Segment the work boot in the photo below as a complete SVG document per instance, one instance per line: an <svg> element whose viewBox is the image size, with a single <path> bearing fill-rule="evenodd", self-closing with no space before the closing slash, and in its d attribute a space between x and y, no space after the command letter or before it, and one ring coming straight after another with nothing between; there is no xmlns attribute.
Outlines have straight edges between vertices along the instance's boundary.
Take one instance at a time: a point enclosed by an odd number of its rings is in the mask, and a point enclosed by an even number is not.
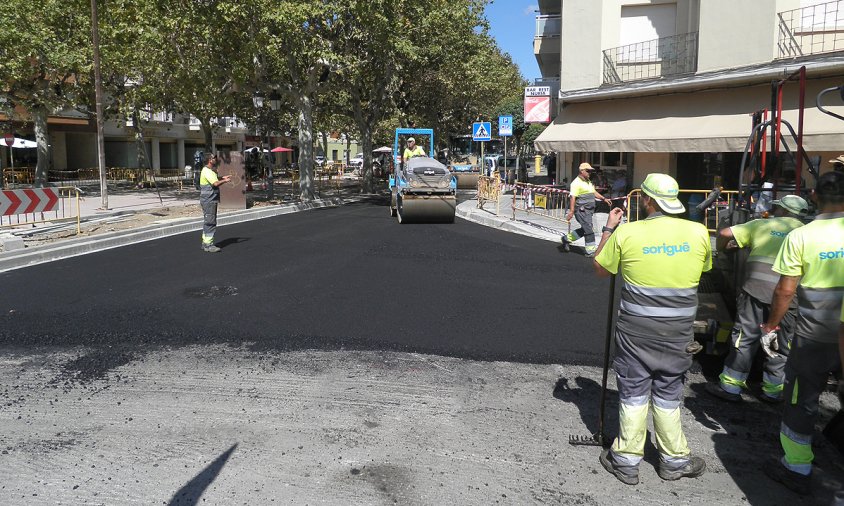
<svg viewBox="0 0 844 506"><path fill-rule="evenodd" d="M637 468L632 468L623 469L617 466L612 462L612 458L610 454L610 449L604 449L600 455L599 460L603 467L620 481L625 484L630 485L636 485L639 483L638 470Z"/></svg>
<svg viewBox="0 0 844 506"><path fill-rule="evenodd" d="M212 244L207 246L203 246L203 251L211 253L216 253L221 251L221 249L215 245Z"/></svg>
<svg viewBox="0 0 844 506"><path fill-rule="evenodd" d="M764 391L762 391L758 394L758 398L762 401L769 404L778 404L782 402L783 396L781 392L777 395L773 396L770 395Z"/></svg>
<svg viewBox="0 0 844 506"><path fill-rule="evenodd" d="M779 459L767 461L763 466L763 472L771 479L782 484L787 488L800 495L810 495L811 492L810 487L811 479L810 475L805 475L792 471L784 466Z"/></svg>
<svg viewBox="0 0 844 506"><path fill-rule="evenodd" d="M684 466L678 469L673 470L665 467L660 463L657 473L661 479L668 481L673 481L682 478L695 478L704 474L706 467L705 462L701 457L691 456L688 463Z"/></svg>
<svg viewBox="0 0 844 506"><path fill-rule="evenodd" d="M743 401L741 395L729 392L728 392L721 387L719 383L707 383L705 387L705 391L711 395L712 395L726 401L735 403Z"/></svg>

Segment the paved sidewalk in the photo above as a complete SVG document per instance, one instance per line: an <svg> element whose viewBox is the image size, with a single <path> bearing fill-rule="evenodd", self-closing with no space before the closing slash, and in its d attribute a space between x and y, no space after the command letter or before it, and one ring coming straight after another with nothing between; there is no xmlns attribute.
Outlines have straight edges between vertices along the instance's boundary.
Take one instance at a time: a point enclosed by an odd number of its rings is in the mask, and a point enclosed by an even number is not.
<svg viewBox="0 0 844 506"><path fill-rule="evenodd" d="M478 201L476 195L472 194L471 198L466 199L457 206L457 216L466 220L487 226L560 244L560 236L569 231L567 222L557 219L551 218L535 212L529 212L524 209L515 209L515 220L512 206L513 194L502 194L499 199L499 204L497 210L495 202L486 202L483 208L478 208ZM597 212L593 217L593 224L594 230L599 231L607 223L608 214ZM582 250L585 245L585 239L581 238L573 243L575 250ZM581 228L577 220L571 220L571 231ZM599 239L598 233L595 240Z"/></svg>

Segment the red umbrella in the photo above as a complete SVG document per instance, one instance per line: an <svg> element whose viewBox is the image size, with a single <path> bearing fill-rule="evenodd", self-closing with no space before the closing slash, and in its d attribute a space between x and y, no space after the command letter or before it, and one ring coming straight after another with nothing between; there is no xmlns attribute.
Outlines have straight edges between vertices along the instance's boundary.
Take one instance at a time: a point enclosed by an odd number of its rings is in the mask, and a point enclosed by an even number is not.
<svg viewBox="0 0 844 506"><path fill-rule="evenodd" d="M293 152L294 150L290 148L284 147L276 147L272 149L271 148L271 152Z"/></svg>

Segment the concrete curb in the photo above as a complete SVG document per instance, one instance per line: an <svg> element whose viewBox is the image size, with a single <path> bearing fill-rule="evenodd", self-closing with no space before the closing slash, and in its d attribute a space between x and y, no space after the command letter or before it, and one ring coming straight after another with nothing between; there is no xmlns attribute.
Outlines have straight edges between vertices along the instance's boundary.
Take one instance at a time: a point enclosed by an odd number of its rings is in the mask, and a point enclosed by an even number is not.
<svg viewBox="0 0 844 506"><path fill-rule="evenodd" d="M498 216L491 212L481 209L477 209L477 200L469 200L463 202L457 206L456 213L460 218L485 226L499 229L506 232L514 233L552 242L559 242L562 231L552 231L548 229L541 228L532 224L517 220L512 220L508 217Z"/></svg>
<svg viewBox="0 0 844 506"><path fill-rule="evenodd" d="M198 217L169 220L135 229L64 241L57 243L0 253L0 273L52 261L133 244L185 233L202 230L202 218ZM330 199L320 199L309 202L263 207L240 211L220 212L217 225L227 225L320 208L335 207L356 199L348 199L332 198Z"/></svg>

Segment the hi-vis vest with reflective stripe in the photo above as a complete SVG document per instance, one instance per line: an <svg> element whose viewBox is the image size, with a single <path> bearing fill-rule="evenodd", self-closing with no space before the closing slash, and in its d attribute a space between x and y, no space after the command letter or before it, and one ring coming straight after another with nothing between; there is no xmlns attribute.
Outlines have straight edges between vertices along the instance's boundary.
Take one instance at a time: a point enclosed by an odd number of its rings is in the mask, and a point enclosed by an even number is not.
<svg viewBox="0 0 844 506"><path fill-rule="evenodd" d="M765 303L770 303L775 287L780 275L772 271L771 267L787 235L793 230L802 226L802 222L796 218L786 217L777 217L768 219L759 219L730 227L737 244L741 247L750 249L745 269L745 278L742 289L756 299Z"/></svg>
<svg viewBox="0 0 844 506"><path fill-rule="evenodd" d="M219 180L216 172L206 165L202 169L200 175L200 202L211 202L220 200L220 189L213 184Z"/></svg>
<svg viewBox="0 0 844 506"><path fill-rule="evenodd" d="M844 213L828 213L818 215L813 222L791 232L787 237L773 265L773 270L783 275L801 277L797 290L799 313L794 332L803 338L824 343L838 343L839 313L844 295Z"/></svg>
<svg viewBox="0 0 844 506"><path fill-rule="evenodd" d="M633 337L660 339L668 341L687 341L693 337L692 325L697 312L698 304L697 289L702 272L711 269L711 246L708 233L704 225L680 218L669 217L657 213L644 220L620 225L611 236L595 260L608 271L615 274L620 270L623 279L617 330Z"/></svg>
<svg viewBox="0 0 844 506"><path fill-rule="evenodd" d="M595 203L595 187L591 181L585 181L581 178L577 176L570 185L570 195L575 197L575 202L577 206L592 204L593 206Z"/></svg>

